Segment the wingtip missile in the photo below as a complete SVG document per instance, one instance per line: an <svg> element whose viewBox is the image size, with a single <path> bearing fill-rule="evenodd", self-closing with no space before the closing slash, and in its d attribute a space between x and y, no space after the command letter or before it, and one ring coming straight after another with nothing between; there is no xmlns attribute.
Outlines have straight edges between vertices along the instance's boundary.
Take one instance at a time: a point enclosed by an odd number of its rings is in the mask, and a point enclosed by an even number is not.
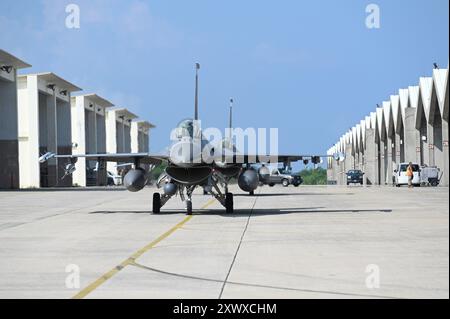
<svg viewBox="0 0 450 319"><path fill-rule="evenodd" d="M40 163L44 163L51 159L52 158L56 156L56 154L51 152L48 152L46 153L40 157L39 156L39 161Z"/></svg>

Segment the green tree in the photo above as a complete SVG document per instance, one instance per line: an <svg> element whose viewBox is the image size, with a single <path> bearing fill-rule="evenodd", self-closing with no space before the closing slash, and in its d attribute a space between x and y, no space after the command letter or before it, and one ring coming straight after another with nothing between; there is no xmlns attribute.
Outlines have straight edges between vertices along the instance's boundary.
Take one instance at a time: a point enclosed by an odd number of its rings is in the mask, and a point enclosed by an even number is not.
<svg viewBox="0 0 450 319"><path fill-rule="evenodd" d="M305 185L326 185L327 183L327 173L326 169L320 167L316 169L305 169L300 172L300 176L302 177L304 186Z"/></svg>
<svg viewBox="0 0 450 319"><path fill-rule="evenodd" d="M157 180L162 173L163 173L167 166L165 163L161 163L153 169L150 173L150 180Z"/></svg>

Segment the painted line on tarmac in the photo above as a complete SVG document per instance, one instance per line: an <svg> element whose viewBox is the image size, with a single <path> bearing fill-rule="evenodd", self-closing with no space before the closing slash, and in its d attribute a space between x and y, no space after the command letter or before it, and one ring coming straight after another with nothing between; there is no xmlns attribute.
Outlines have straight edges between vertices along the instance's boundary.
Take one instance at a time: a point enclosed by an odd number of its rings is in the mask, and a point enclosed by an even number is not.
<svg viewBox="0 0 450 319"><path fill-rule="evenodd" d="M74 299L82 299L118 273L127 266L128 266L136 262L134 261L153 248L159 243L171 235L177 230L179 229L190 220L191 220L193 216L189 215L180 222L157 238L145 246L138 250L118 265L110 270L94 281L71 298ZM204 205L199 209L204 209L208 207L215 202L215 199L211 199Z"/></svg>

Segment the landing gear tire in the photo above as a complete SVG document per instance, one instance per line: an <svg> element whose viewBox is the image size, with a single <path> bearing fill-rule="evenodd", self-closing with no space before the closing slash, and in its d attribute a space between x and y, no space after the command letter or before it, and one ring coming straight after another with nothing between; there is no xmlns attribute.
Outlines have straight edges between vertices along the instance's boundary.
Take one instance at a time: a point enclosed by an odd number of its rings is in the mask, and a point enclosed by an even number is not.
<svg viewBox="0 0 450 319"><path fill-rule="evenodd" d="M283 179L282 182L283 187L288 187L289 185L289 181L287 179Z"/></svg>
<svg viewBox="0 0 450 319"><path fill-rule="evenodd" d="M153 203L152 208L153 214L158 214L160 213L161 205L161 197L160 193L154 193L153 196Z"/></svg>
<svg viewBox="0 0 450 319"><path fill-rule="evenodd" d="M186 205L187 215L192 215L192 201L186 201Z"/></svg>
<svg viewBox="0 0 450 319"><path fill-rule="evenodd" d="M228 214L232 214L234 210L233 195L232 193L226 193L225 202L226 213Z"/></svg>

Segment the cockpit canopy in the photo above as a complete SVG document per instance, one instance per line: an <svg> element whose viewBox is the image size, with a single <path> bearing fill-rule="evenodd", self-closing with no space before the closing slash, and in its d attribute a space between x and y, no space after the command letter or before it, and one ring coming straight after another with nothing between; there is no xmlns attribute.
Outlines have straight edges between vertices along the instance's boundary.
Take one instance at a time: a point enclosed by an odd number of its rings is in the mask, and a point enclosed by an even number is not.
<svg viewBox="0 0 450 319"><path fill-rule="evenodd" d="M177 137L181 138L182 137L188 136L192 138L193 137L194 127L193 120L191 119L187 119L180 122L177 127Z"/></svg>
<svg viewBox="0 0 450 319"><path fill-rule="evenodd" d="M185 137L194 138L200 138L201 136L201 129L197 123L197 122L191 119L185 119L180 122L177 126L176 131L176 135L177 139L181 139Z"/></svg>

